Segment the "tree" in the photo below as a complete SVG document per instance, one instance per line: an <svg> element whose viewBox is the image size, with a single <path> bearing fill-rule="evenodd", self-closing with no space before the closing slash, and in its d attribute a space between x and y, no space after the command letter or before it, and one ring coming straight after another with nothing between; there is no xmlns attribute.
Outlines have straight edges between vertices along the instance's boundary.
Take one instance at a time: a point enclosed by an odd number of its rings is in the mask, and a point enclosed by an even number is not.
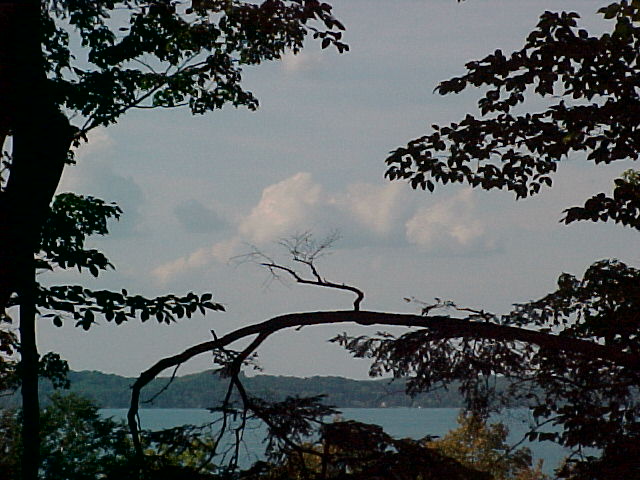
<svg viewBox="0 0 640 480"><path fill-rule="evenodd" d="M490 473L495 480L506 480L510 479L525 480L544 480L549 478L541 472L541 461L533 468L531 451L527 448L512 450L506 442L508 434L508 429L504 424L498 423L488 424L486 420L474 413L463 413L458 416L458 428L451 431L442 438L428 442L427 446L436 450L444 456L460 461L463 465L485 472Z"/></svg>
<svg viewBox="0 0 640 480"><path fill-rule="evenodd" d="M228 430L240 440L245 426L250 418L262 421L268 430L268 450L279 462L292 455L311 454L328 464L335 461L327 451L308 451L303 446L317 429L327 429L326 417L334 412L322 404L319 398L290 398L283 402L266 402L247 391L240 375L243 365L247 364L262 343L281 330L316 325L349 323L370 326L396 326L413 327L412 331L397 338L384 332L375 337L338 335L333 340L353 352L355 356L372 358L371 375L376 376L389 371L396 377L408 377L408 392L413 394L460 379L460 390L467 395L469 409L483 415L492 407L491 386L496 374L508 376L516 380L507 396L525 396L528 401L544 401L546 392L535 389L540 386L546 388L543 375L537 376L539 366L547 357L563 359L571 363L589 362L606 365L615 369L626 369L630 374L637 375L640 358L634 353L625 352L589 340L506 325L502 318L487 312L464 308L458 310L470 314L463 318L433 314L435 307L456 308L452 301L425 306L420 314L402 314L359 310L364 294L357 288L327 280L320 272L316 262L331 244L331 240L314 241L307 233L281 243L292 257L292 264L279 263L259 251L251 252L246 258L259 262L276 276L282 271L299 283L351 292L355 297L353 310L290 313L238 329L228 334L194 346L178 354L162 359L140 375L132 387L132 398L128 421L139 458L144 461L144 440L140 434L137 419L141 392L148 383L166 369L177 367L197 355L212 352L223 376L229 377L228 393L216 411L222 412L224 420L220 426L220 436ZM531 439L556 440L556 433L535 431L529 434ZM228 348L236 342L250 340L239 352ZM356 462L368 457L359 454L349 467L349 471L358 471ZM241 417L240 425L231 425L226 417ZM373 435L355 428L354 437ZM602 422L618 424L619 418L610 417ZM334 438L348 438L346 431ZM537 404L534 414L543 416ZM558 423L558 418L544 419ZM592 395L588 389L580 393ZM435 472L440 471L431 463Z"/></svg>
<svg viewBox="0 0 640 480"><path fill-rule="evenodd" d="M49 480L86 480L132 478L135 467L128 430L123 422L103 417L99 411L99 407L87 399L75 394L63 395L57 392L51 396L49 405L42 411L40 479ZM189 429L182 428L180 432L149 432L148 458L154 458L150 468L157 474L173 471L189 478L211 478L216 469L207 459L212 439L204 428L195 428ZM4 478L18 478L22 445L20 434L20 411L5 410L0 417L0 450L3 454L0 460L0 475Z"/></svg>
<svg viewBox="0 0 640 480"><path fill-rule="evenodd" d="M65 479L69 478L88 479L97 478L101 472L107 472L126 462L129 456L130 448L125 430L113 420L101 418L97 407L85 399L72 394L65 396L55 393L51 399L51 403L42 413L42 431L41 454L43 479ZM0 469L4 478L17 478L20 470L20 454L22 447L20 435L20 412L5 409L2 416L1 430L3 456Z"/></svg>
<svg viewBox="0 0 640 480"><path fill-rule="evenodd" d="M495 480L546 480L550 478L541 472L541 462L533 468L531 453L527 448L512 450L506 442L508 430L501 422L488 425L486 421L475 414L462 412L458 418L459 427L439 440L429 436L419 440L406 439L393 439L376 426L337 418L323 428L320 441L305 446L306 450L302 455L290 454L282 466L273 467L268 478L303 478L311 472L317 475L324 473L324 478L344 478L346 471L356 472L353 478L429 478L491 478Z"/></svg>
<svg viewBox="0 0 640 480"><path fill-rule="evenodd" d="M436 90L441 94L457 93L471 86L484 88L484 95L478 102L480 116L467 115L463 120L446 126L434 125L432 132L393 151L387 160L389 179L407 179L413 187L433 191L438 183L466 183L475 188L510 190L520 199L540 192L543 186L550 186L559 161L576 155L596 164L638 159L640 122L637 82L640 33L640 3L622 0L598 10L611 25L611 30L595 37L579 26L576 12L545 12L521 49L507 56L499 50L481 60L469 62L464 75L442 82ZM640 473L637 456L640 408L636 394L639 382L638 369L604 363L591 357L579 358L556 354L546 349L504 352L496 348L483 352L481 368L517 377L543 387L542 392L514 388L513 395L526 395L535 400L534 415L562 427L561 433L544 432L540 436L577 450L590 446L603 449L602 460L591 458L562 473L590 478L611 478L607 467L615 464L621 477L632 478ZM526 326L567 338L579 338L634 354L639 351L640 297L638 270L613 259L595 262L580 279L568 274L560 275L557 291L535 302L517 306L511 314L493 320L506 325ZM616 180L612 197L600 192L585 201L584 205L566 209L562 221L568 224L580 220L611 221L636 229L640 229L640 186L636 172L631 170ZM462 365L456 362L453 366L415 381L415 388L423 388L436 381L464 375L454 370ZM424 368L400 358L401 350L392 353L383 347L376 355L398 355L385 365L400 371ZM526 112L526 100L533 95L549 99L547 108L537 113ZM525 368L518 368L515 353L528 361ZM401 353L416 356L417 349Z"/></svg>
<svg viewBox="0 0 640 480"><path fill-rule="evenodd" d="M358 299L351 311L303 312L280 316L195 346L175 356L164 358L141 374L133 389L129 420L135 440L137 434L135 418L140 390L160 372L205 352L220 351L239 339L254 338L251 344L233 357L237 360L229 371L231 388L243 389L236 375L241 363L267 338L278 330L320 324L350 322L362 325L401 325L415 328L397 338L384 333L371 337L338 336L334 340L357 356L372 359L371 375L390 373L397 377L408 377L408 393L417 393L458 380L471 408L481 413L520 397L531 402L537 424L528 435L531 440L554 441L575 451L560 475L566 478L612 478L637 478L639 474L640 407L637 393L640 382L640 270L608 258L595 263L579 278L565 273L559 277L557 290L536 301L516 305L512 311L503 315L440 301L422 307L422 315L394 314L362 310ZM393 151L387 161L390 180L407 180L413 187L433 191L438 184L459 183L490 190L503 189L514 192L517 199L540 193L545 185L550 187L558 162L576 153L597 164L639 158L640 99L636 81L640 76L640 3L619 1L599 10L610 23L610 31L596 37L578 26L578 14L545 12L522 49L507 56L499 50L479 61L468 62L466 74L441 83L437 89L440 94L456 93L471 86L486 88L478 104L480 116L467 115L462 121L445 126L434 125L432 132ZM636 171L631 171L615 181L613 194L597 193L581 206L568 208L561 221L611 221L637 229L640 224L640 188ZM293 267L264 260L265 267L291 276L297 282L326 287L336 284L319 275L308 255L292 250L294 264L308 268L307 277ZM497 399L491 387L496 374L514 380L508 394ZM526 112L529 96L543 96L549 106L537 113ZM245 408L254 409L251 398L242 394ZM585 455L585 448L598 448L600 455ZM435 315L437 309L448 308L451 314Z"/></svg>
<svg viewBox="0 0 640 480"><path fill-rule="evenodd" d="M159 322L170 323L185 317L191 317L197 310L204 314L206 310L223 310L222 305L213 302L211 293L199 295L192 293L182 296L172 294L151 298L130 294L124 289L120 292L87 289L79 285L62 285L45 287L35 283L34 308L42 320L49 319L57 326L62 326L65 321L73 321L77 327L89 330L100 316L117 324L139 317L143 322L153 318ZM96 275L113 266L102 252L85 247L86 237L95 234L108 234L107 221L120 215L120 209L116 206L94 198L65 193L55 197L44 225L36 250L35 263L38 273L59 269L76 268L81 271L85 269ZM4 388L22 387L23 403L22 417L23 435L21 443L25 465L21 465L20 472L24 476L37 474L40 434L25 428L29 420L35 423L38 431L39 420L33 411L26 408L24 398L31 400L30 394L37 395L33 403L38 406L37 387L30 393L25 394L24 385L25 381L24 362L16 364L10 358L2 359ZM36 383L39 376L50 379L56 388L69 386L66 377L68 366L57 354L51 352L41 357L36 365ZM8 354L25 351L23 343L7 333L5 348ZM20 298L11 297L8 303L8 308L20 303Z"/></svg>
<svg viewBox="0 0 640 480"><path fill-rule="evenodd" d="M111 124L130 109L188 107L196 115L229 105L257 108L257 99L241 87L241 67L280 57L287 50L298 51L308 33L321 40L324 49L332 44L341 51L347 48L340 40L343 27L331 14L331 6L314 0L268 0L258 5L250 2L218 0L195 1L187 6L169 0L82 2L67 0L2 0L0 10L0 149L10 137L11 150L0 194L0 313L16 301L20 306L20 368L24 413L24 479L37 476L38 430L38 407L37 384L39 357L35 341L36 304L42 300L46 308L85 302L83 326L91 325L96 308L106 315L111 305L120 303L120 312L112 311L117 323L124 320L124 308L143 311L136 307L150 302L118 293L111 295L102 292L88 300L95 308L87 306L82 288L75 287L39 292L35 280L34 252L40 252L43 229L63 168L74 160L69 149L85 140L90 129ZM70 265L89 269L93 274L108 266L103 257L79 259ZM84 48L81 56L70 50L74 40ZM158 319L165 319L164 309L159 306ZM174 314L185 308L176 304ZM54 323L62 317L53 315Z"/></svg>

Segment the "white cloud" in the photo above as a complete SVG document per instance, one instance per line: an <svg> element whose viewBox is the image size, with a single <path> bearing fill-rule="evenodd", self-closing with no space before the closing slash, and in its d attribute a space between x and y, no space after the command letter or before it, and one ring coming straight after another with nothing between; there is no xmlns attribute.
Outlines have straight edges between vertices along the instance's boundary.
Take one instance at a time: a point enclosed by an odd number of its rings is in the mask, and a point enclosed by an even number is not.
<svg viewBox="0 0 640 480"><path fill-rule="evenodd" d="M251 212L239 225L239 233L252 242L261 243L289 234L294 230L307 229L312 225L305 225L313 215L313 210L323 202L322 186L313 182L309 173L301 172L278 183L272 185L264 189L259 203L253 208Z"/></svg>
<svg viewBox="0 0 640 480"><path fill-rule="evenodd" d="M197 250L188 255L159 266L152 271L153 275L159 283L164 283L172 277L184 274L191 270L203 268L214 262L224 263L239 253L239 247L246 243L262 245L295 232L311 229L314 225L314 221L328 204L321 186L313 181L309 173L300 172L280 182L270 185L264 189L260 200L247 216L239 220L236 233L231 238Z"/></svg>
<svg viewBox="0 0 640 480"><path fill-rule="evenodd" d="M347 186L347 193L334 196L332 203L340 209L351 214L361 224L377 234L382 235L388 234L397 222L403 217L399 214L405 200L403 193L407 191L406 185L398 183L388 183L384 185L375 185L358 183Z"/></svg>
<svg viewBox="0 0 640 480"><path fill-rule="evenodd" d="M439 250L451 254L463 254L475 251L495 248L487 238L484 225L476 219L472 191L466 190L450 199L416 211L410 192L404 184L384 184L376 185L360 183L348 185L343 192L329 193L306 172L299 172L281 181L264 188L260 200L247 215L238 219L236 230L227 239L197 250L188 255L158 267L153 272L154 277L162 283L175 276L182 275L196 269L201 269L215 262L225 263L232 257L241 253L241 245L252 244L269 249L269 243L297 232L311 230L320 235L324 232L338 230L351 248L391 242L406 245L406 241L428 250Z"/></svg>
<svg viewBox="0 0 640 480"><path fill-rule="evenodd" d="M237 249L242 243L239 237L234 237L228 240L219 242L211 246L198 249L188 255L166 263L159 266L152 271L152 275L158 284L166 284L171 278L182 275L187 272L196 269L200 269L205 267L216 261L222 263L226 262L237 253Z"/></svg>
<svg viewBox="0 0 640 480"><path fill-rule="evenodd" d="M281 60L282 69L287 73L294 73L312 70L320 64L322 63L323 59L322 55L317 52L312 52L302 51L297 54L288 53L283 56Z"/></svg>
<svg viewBox="0 0 640 480"><path fill-rule="evenodd" d="M495 248L495 242L488 238L484 224L478 219L474 202L472 190L468 189L462 191L451 198L438 202L432 206L420 208L405 224L406 237L408 241L426 250L431 250L454 254L462 254L477 251L487 251Z"/></svg>

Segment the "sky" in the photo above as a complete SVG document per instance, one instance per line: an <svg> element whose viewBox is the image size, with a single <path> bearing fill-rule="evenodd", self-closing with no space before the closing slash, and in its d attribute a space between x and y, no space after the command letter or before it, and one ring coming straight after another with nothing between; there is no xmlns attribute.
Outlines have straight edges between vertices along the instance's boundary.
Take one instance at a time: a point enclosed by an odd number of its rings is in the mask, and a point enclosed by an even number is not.
<svg viewBox="0 0 640 480"><path fill-rule="evenodd" d="M459 186L438 187L433 194L412 190L406 183L386 181L384 161L388 152L429 131L430 124L454 121L474 110L479 91L443 97L432 92L439 81L464 73L464 64L501 48L505 52L519 48L544 9L582 11L584 24L598 31L603 25L595 14L600 1L486 0L340 0L333 3L335 14L345 25L350 52L340 55L311 41L301 54L245 70L245 86L261 100L258 112L230 108L194 118L186 110L131 111L112 127L91 132L89 143L77 150L77 165L66 169L59 190L90 194L119 204L125 212L108 237L92 239L91 244L103 250L118 268L95 279L68 273L49 274L47 283L82 283L94 288L123 288L149 296L167 293L210 292L228 310L167 325L134 321L118 326L102 321L87 332L68 322L60 329L44 321L37 327L40 352L59 351L74 370L96 370L134 377L164 356L174 354L217 335L285 313L350 308L354 299L349 293L273 281L258 265L230 260L256 247L278 255L278 240L310 230L318 239L338 230L341 239L317 265L327 279L356 286L366 292L362 309L416 313L420 306L403 301L406 296L430 302L435 297L453 300L459 304L504 313L515 303L535 299L553 290L559 273L581 274L594 260L613 257L629 263L638 263L637 239L630 230L610 225L580 224L561 226L562 209L579 204L594 192L611 191L612 179L631 165L594 166L575 156L561 163L552 188L533 198L517 201L509 193L476 191ZM343 331L372 334L377 331L340 325L280 333L261 348L258 357L264 373L297 376L331 375L366 378L368 362L354 359L326 340ZM180 367L181 375L212 368L210 355L203 355ZM542 102L531 102L529 109L542 108Z"/></svg>

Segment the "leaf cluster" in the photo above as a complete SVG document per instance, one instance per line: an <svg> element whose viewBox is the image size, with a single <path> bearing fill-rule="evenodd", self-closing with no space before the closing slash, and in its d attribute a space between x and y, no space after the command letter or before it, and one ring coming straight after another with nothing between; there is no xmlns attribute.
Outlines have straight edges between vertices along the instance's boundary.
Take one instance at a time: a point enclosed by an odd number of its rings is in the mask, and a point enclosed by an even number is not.
<svg viewBox="0 0 640 480"><path fill-rule="evenodd" d="M62 286L40 287L37 303L42 310L51 310L55 312L42 313L42 318L51 318L55 326L62 326L64 317L70 317L76 322L76 326L80 326L87 331L96 322L96 317L101 316L108 322L112 321L119 325L130 319L139 318L143 323L152 318L161 323L169 324L183 318L191 318L194 313L199 312L204 315L207 310L224 311L224 307L220 304L211 301L212 297L210 293L199 295L191 292L183 296L171 294L164 295L153 298L148 298L141 295L131 295L124 289L120 292L104 290L91 290L78 285L64 285Z"/></svg>
<svg viewBox="0 0 640 480"><path fill-rule="evenodd" d="M468 115L462 120L446 126L433 125L433 132L393 151L387 159L388 169L385 175L392 180L406 178L414 188L434 190L436 183L465 183L488 190L505 189L522 198L538 193L543 186L551 186L558 162L575 152L585 152L587 159L597 164L637 158L640 147L638 129L640 114L640 99L636 80L640 74L640 27L638 23L640 4L624 0L599 10L613 24L610 32L595 37L578 25L579 14L572 12L544 12L536 29L529 34L523 48L506 56L500 49L480 60L467 63L465 74L440 83L436 90L440 94L458 93L469 87L483 87L486 93L477 103L481 116ZM519 113L526 99L532 95L546 98L551 103L545 110L535 113Z"/></svg>
<svg viewBox="0 0 640 480"><path fill-rule="evenodd" d="M316 0L268 0L258 3L235 0L193 0L190 4L172 0L103 0L96 2L69 0L49 0L43 3L42 18L44 32L43 49L47 57L51 93L56 103L69 112L81 115L85 120L81 134L94 127L113 123L130 108L143 108L188 106L192 113L201 114L221 107L226 104L257 109L258 100L241 86L242 67L280 58L286 51L299 52L308 34L322 40L323 49L332 44L341 52L349 48L341 41L344 26L331 14L331 6ZM77 42L83 47L84 58L76 58L70 46Z"/></svg>
<svg viewBox="0 0 640 480"><path fill-rule="evenodd" d="M589 198L582 207L573 207L565 210L565 217L561 220L567 224L577 221L586 220L596 222L603 221L611 221L640 231L640 184L637 177L639 173L634 170L628 170L622 177L614 181L615 187L611 198L602 192Z"/></svg>
<svg viewBox="0 0 640 480"><path fill-rule="evenodd" d="M92 235L108 235L108 219L119 219L122 212L118 206L90 196L83 196L70 193L64 193L56 196L50 207L49 214L41 231L39 250L40 255L38 266L52 271L56 266L63 269L70 268L77 268L80 273L83 268L89 270L93 276L98 277L99 271L114 267L108 260L104 254L95 249L85 249L85 239Z"/></svg>

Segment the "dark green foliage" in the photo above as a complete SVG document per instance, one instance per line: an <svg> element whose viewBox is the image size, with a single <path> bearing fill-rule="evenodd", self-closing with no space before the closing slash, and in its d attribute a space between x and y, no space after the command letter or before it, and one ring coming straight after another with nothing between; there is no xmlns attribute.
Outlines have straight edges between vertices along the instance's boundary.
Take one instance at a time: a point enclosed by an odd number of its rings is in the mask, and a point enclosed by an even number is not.
<svg viewBox="0 0 640 480"><path fill-rule="evenodd" d="M55 393L51 398L51 404L41 413L41 451L42 465L39 477L45 480L93 480L128 462L130 458L130 443L127 439L127 432L123 425L101 417L98 412L98 408L87 400L74 395L63 396ZM18 478L19 466L19 455L21 450L19 430L20 413L10 410L4 410L0 426L0 449L3 453L0 463L0 477L8 479Z"/></svg>
<svg viewBox="0 0 640 480"><path fill-rule="evenodd" d="M519 199L535 194L552 183L551 175L559 162L574 155L596 164L638 159L640 148L640 92L637 87L640 70L640 2L621 0L598 10L609 23L609 32L594 36L578 25L579 15L573 12L545 12L521 49L508 55L499 50L481 60L468 62L464 75L442 82L436 89L439 94L457 93L469 87L483 87L483 95L478 102L479 116L467 115L463 120L446 126L433 125L433 131L392 152L387 161L389 179L407 179L414 188L434 190L436 183L466 183L474 187L511 190ZM374 374L384 370L412 377L408 387L416 392L459 378L469 398L485 398L484 407L489 407L493 391L474 380L476 372L509 376L516 379L507 393L509 398L527 398L535 404L533 412L542 426L530 434L530 438L557 442L580 453L584 447L602 448L602 458L580 458L561 473L568 478L638 478L637 449L640 415L637 393L640 385L640 369L624 367L582 355L562 354L524 344L473 339L454 342L431 335L428 329L395 339L383 337L373 339L341 338L342 343L356 355L374 357ZM469 315L469 320L530 328L562 337L580 338L635 354L640 350L640 294L638 270L613 259L594 262L581 279L569 274L560 275L556 291L536 301L518 305L508 315ZM640 201L637 171L629 170L614 182L614 194L597 193L580 206L567 209L563 221L612 221L638 230L640 223ZM535 113L526 112L528 97L545 97L547 108ZM546 429L544 423L562 427L560 433Z"/></svg>
<svg viewBox="0 0 640 480"><path fill-rule="evenodd" d="M299 51L307 34L322 39L323 48L332 44L341 52L349 48L341 40L343 25L331 15L331 6L314 0L268 0L260 3L220 0L196 0L189 4L163 0L150 3L138 0L88 2L72 0L50 0L43 3L43 23L45 27L43 50L47 56L53 94L57 104L70 111L79 113L87 120L82 130L113 123L130 108L168 107L187 106L195 114L202 114L228 104L256 109L258 100L241 86L241 67L279 58L286 50ZM69 47L75 41L83 46L80 56Z"/></svg>
<svg viewBox="0 0 640 480"><path fill-rule="evenodd" d="M636 441L640 426L640 404L638 397L639 369L626 368L601 360L577 354L559 354L554 351L521 343L474 338L453 340L438 338L428 327L396 338L386 335L372 338L340 336L337 340L356 355L373 358L372 374L390 372L397 377L409 377L408 390L413 395L457 380L471 410L483 412L505 405L524 402L532 407L532 412L539 424L529 435L529 439L553 441L579 452L588 446L615 453L618 444ZM619 262L603 261L593 265L580 280L566 273L560 277L558 290L537 301L519 305L509 314L501 316L485 316L485 321L527 327L616 346L620 351L638 352L640 296L638 271ZM496 389L495 374L512 379L504 391Z"/></svg>
<svg viewBox="0 0 640 480"><path fill-rule="evenodd" d="M258 462L253 468L242 474L241 478L252 479L285 479L294 480L310 478L363 480L367 479L380 480L392 479L407 480L434 480L444 478L455 480L491 480L491 475L465 466L455 460L442 455L437 451L425 445L425 440L395 439L387 434L378 426L352 421L336 421L323 425L320 431L320 437L317 442L305 444L300 448L288 451L282 462L274 464Z"/></svg>
<svg viewBox="0 0 640 480"><path fill-rule="evenodd" d="M111 266L105 255L94 249L85 249L84 240L90 234L106 234L106 220L120 215L119 209L100 200L68 194L52 201L64 167L73 161L68 148L87 140L87 133L94 127L112 124L131 108L164 108L186 106L196 115L229 105L257 108L257 99L241 85L241 68L281 57L288 50L298 52L308 34L321 40L323 49L332 44L341 52L348 48L340 40L344 27L332 17L330 5L313 0L267 0L259 4L234 0L194 0L189 7L173 0L142 1L138 0L49 0L6 4L2 14L3 42L2 117L0 128L0 148L9 134L14 138L9 162L2 151L0 178L0 213L3 232L0 236L0 317L8 319L6 308L20 304L21 354L21 378L24 396L24 478L34 480L37 474L38 426L38 356L35 338L36 308L60 327L66 315L87 330L101 317L119 324L134 316L166 323L209 309L222 310L222 306L211 301L211 294L168 295L152 299L120 293L92 291L75 285L34 290L36 269L53 267L86 269L95 276ZM12 337L2 334L2 352L12 353L15 345ZM16 371L11 360L2 356L0 373ZM31 257L33 250L41 255L35 263Z"/></svg>
<svg viewBox="0 0 640 480"><path fill-rule="evenodd" d="M58 327L62 326L65 318L73 319L75 325L87 330L101 317L118 325L132 318L140 318L143 322L153 318L160 323L168 324L182 318L190 318L197 312L205 314L207 310L224 311L224 306L213 302L210 292L199 295L192 293L181 296L171 294L150 298L139 295L131 295L124 288L120 292L87 289L79 285L39 286L36 302L41 318L49 318ZM113 266L101 251L84 247L88 235L108 235L108 219L118 219L122 211L114 204L108 204L99 199L64 192L55 198L44 226L38 251L38 267L47 270L76 268L80 271L85 269L95 276ZM19 298L14 298L9 302L9 306L19 303Z"/></svg>
<svg viewBox="0 0 640 480"><path fill-rule="evenodd" d="M76 325L88 330L100 316L109 322L113 321L118 325L132 318L139 317L143 322L154 317L158 322L168 324L184 317L190 318L196 312L203 314L208 310L224 311L224 307L211 301L213 295L206 293L201 296L191 293L181 297L171 294L148 299L140 295L131 295L124 289L120 292L102 290L94 291L78 285L63 285L65 286L40 287L37 302L42 318L51 318L55 326L62 326L64 317L72 318ZM48 269L77 267L80 272L84 267L97 277L100 270L113 267L104 254L94 249L85 249L85 241L88 236L97 234L105 236L108 232L107 221L111 218L118 219L122 211L114 204L107 204L99 199L66 193L56 196L52 205L42 233L40 248L40 260Z"/></svg>
<svg viewBox="0 0 640 480"><path fill-rule="evenodd" d="M440 83L436 90L440 94L457 93L469 87L486 87L484 95L477 103L482 117L467 115L462 121L443 126L433 125L433 132L393 151L387 160L389 167L386 175L391 179L408 179L413 187L433 190L436 183L465 183L485 189L506 189L514 192L518 199L538 193L542 186L551 186L551 174L556 171L557 163L573 152L585 152L587 159L596 163L610 163L618 160L637 159L640 148L638 129L640 114L640 96L635 84L640 72L639 50L640 28L637 22L639 8L636 2L621 1L599 11L613 24L611 31L595 37L577 25L579 16L576 12L545 12L541 17L536 29L530 33L523 48L507 56L499 50L481 60L466 63L467 74ZM517 113L515 109L523 104L531 93L551 100L551 106L539 113Z"/></svg>
<svg viewBox="0 0 640 480"><path fill-rule="evenodd" d="M63 193L55 197L41 233L41 238L39 247L41 255L39 267L53 270L55 266L62 268L77 268L79 272L84 268L89 269L93 276L98 276L98 272L112 266L105 256L97 250L84 248L86 237L93 235L106 235L108 231L107 223L110 218L118 219L122 212L118 206L90 196L86 197L70 193Z"/></svg>
<svg viewBox="0 0 640 480"><path fill-rule="evenodd" d="M212 462L219 438L211 434L211 425L202 427L186 426L155 432L144 432L146 456L143 478L170 479L291 479L314 478L347 479L438 479L444 477L463 480L490 479L490 475L450 458L429 443L430 436L420 440L394 439L377 426L351 421L332 421L326 424L321 418L336 412L330 408L318 404L316 399L290 398L280 403L259 402L251 417L268 418L270 433L280 430L273 439L277 443L286 439L309 440L297 444L287 441L272 450L271 462L258 461L249 469L242 471ZM42 413L41 480L135 479L141 478L124 424L100 417L96 406L82 396L54 394ZM0 477L8 479L18 478L20 446L19 434L20 412L4 410L0 419ZM508 458L493 457L482 464L486 468L513 463L518 454L509 454ZM496 447L491 443L486 449ZM485 438L478 435L478 442Z"/></svg>
<svg viewBox="0 0 640 480"><path fill-rule="evenodd" d="M42 309L55 310L55 313L44 313L42 317L51 318L56 326L62 326L62 320L66 315L75 320L76 325L88 330L96 321L97 315L102 316L109 322L113 321L118 325L132 318L140 318L143 323L151 318L158 322L168 324L184 317L190 318L194 313L199 312L205 314L207 310L224 311L224 306L211 302L211 294L198 295L191 293L184 296L177 296L172 294L151 298L146 298L140 295L128 295L127 291L116 292L104 290L94 291L84 288L79 285L65 285L40 289L38 304Z"/></svg>
<svg viewBox="0 0 640 480"><path fill-rule="evenodd" d="M55 392L50 398L47 406L41 413L41 445L40 454L42 462L39 474L40 480L93 480L104 479L121 480L142 478L134 456L128 430L124 424L101 416L98 407L86 398L74 394L64 395ZM211 474L217 468L213 465L208 466L212 440L205 427L186 427L158 432L144 432L148 453L146 471L150 478L164 479L173 478L213 478ZM18 479L20 475L20 456L22 448L20 437L21 412L14 410L2 410L0 419L0 478L8 480Z"/></svg>
<svg viewBox="0 0 640 480"><path fill-rule="evenodd" d="M611 220L625 226L640 230L640 184L638 171L628 170L621 178L614 180L615 186L612 197L607 197L604 193L600 193L587 200L583 207L573 207L565 210L565 217L561 220L568 224L578 220L607 221Z"/></svg>

